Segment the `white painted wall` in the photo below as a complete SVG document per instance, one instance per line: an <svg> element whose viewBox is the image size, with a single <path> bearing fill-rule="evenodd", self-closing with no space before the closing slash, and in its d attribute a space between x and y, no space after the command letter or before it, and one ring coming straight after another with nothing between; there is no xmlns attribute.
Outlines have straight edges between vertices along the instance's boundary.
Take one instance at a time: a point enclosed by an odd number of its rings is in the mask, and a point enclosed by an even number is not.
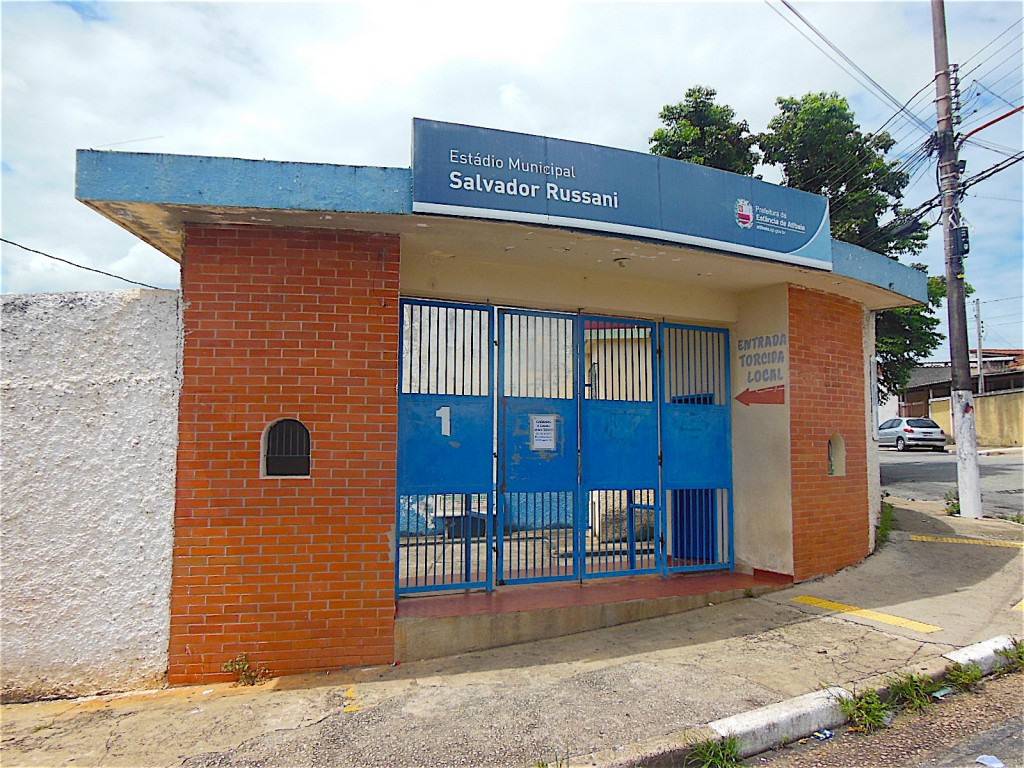
<svg viewBox="0 0 1024 768"><path fill-rule="evenodd" d="M181 342L180 295L177 291L126 291L2 296L2 345L0 451L0 517L0 651L3 667L2 691L5 699L34 698L161 685L166 674Z"/></svg>

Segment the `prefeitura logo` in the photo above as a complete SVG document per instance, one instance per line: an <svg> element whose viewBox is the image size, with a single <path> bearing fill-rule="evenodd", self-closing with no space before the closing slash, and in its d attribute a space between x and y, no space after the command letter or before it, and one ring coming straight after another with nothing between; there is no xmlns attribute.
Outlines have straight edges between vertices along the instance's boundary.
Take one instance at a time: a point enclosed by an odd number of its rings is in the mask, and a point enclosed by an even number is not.
<svg viewBox="0 0 1024 768"><path fill-rule="evenodd" d="M736 200L735 207L736 224L741 228L748 229L753 226L754 218L754 212L752 204L748 200L740 198Z"/></svg>

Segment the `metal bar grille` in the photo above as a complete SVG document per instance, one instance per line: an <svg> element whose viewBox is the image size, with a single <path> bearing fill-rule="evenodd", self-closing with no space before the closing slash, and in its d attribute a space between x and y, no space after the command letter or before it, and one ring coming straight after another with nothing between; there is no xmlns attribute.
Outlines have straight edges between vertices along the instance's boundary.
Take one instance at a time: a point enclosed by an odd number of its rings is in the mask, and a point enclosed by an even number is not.
<svg viewBox="0 0 1024 768"><path fill-rule="evenodd" d="M410 302L403 304L403 337L401 393L467 396L486 396L490 390L490 317L488 309Z"/></svg>
<svg viewBox="0 0 1024 768"><path fill-rule="evenodd" d="M664 367L664 398L667 403L695 405L729 405L729 396L727 381L726 346L727 340L725 331L682 327L666 327L664 335L663 363Z"/></svg>
<svg viewBox="0 0 1024 768"><path fill-rule="evenodd" d="M308 476L310 472L310 432L300 421L293 419L283 419L270 426L266 438L265 474L269 476Z"/></svg>
<svg viewBox="0 0 1024 768"><path fill-rule="evenodd" d="M410 300L403 302L399 413L400 422L397 583L398 594L639 573L727 568L732 564L730 409L727 331L616 318L591 317Z"/></svg>
<svg viewBox="0 0 1024 768"><path fill-rule="evenodd" d="M490 496L486 494L435 494L399 496L399 537L398 584L400 592L423 591L463 587L469 584L486 584L488 573L490 511Z"/></svg>
<svg viewBox="0 0 1024 768"><path fill-rule="evenodd" d="M573 336L574 318L510 312L502 315L502 343L500 352L503 356L501 393L505 398L572 399L574 395Z"/></svg>
<svg viewBox="0 0 1024 768"><path fill-rule="evenodd" d="M502 564L501 571L503 581L507 583L524 583L535 581L570 578L574 577L575 543L573 516L575 498L572 492L518 492L502 494L502 527L498 534L498 545Z"/></svg>
<svg viewBox="0 0 1024 768"><path fill-rule="evenodd" d="M662 328L662 373L663 389L662 436L665 519L665 551L667 571L681 571L731 567L733 558L731 479L731 443L728 332L720 329L667 325Z"/></svg>
<svg viewBox="0 0 1024 768"><path fill-rule="evenodd" d="M658 567L657 550L656 517L658 513L656 489L616 490L589 491L589 526L586 538L586 574L591 575L617 575L625 573L652 572Z"/></svg>
<svg viewBox="0 0 1024 768"><path fill-rule="evenodd" d="M584 397L589 400L621 401L626 402L651 402L653 398L652 342L653 328L650 324L644 324L621 320L587 318L584 327L584 345L586 376Z"/></svg>
<svg viewBox="0 0 1024 768"><path fill-rule="evenodd" d="M732 554L731 549L730 502L728 489L701 488L668 490L665 494L669 518L666 547L668 554L668 562L670 570L696 570L725 567L731 563Z"/></svg>

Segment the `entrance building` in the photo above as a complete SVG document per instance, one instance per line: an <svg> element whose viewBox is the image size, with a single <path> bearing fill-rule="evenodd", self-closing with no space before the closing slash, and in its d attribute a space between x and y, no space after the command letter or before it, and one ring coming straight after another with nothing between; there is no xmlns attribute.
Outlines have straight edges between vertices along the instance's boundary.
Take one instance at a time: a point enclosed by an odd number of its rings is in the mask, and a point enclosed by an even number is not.
<svg viewBox="0 0 1024 768"><path fill-rule="evenodd" d="M836 571L869 554L879 499L872 402L873 311L924 301L926 276L886 258L830 239L825 199L719 171L623 150L430 121L415 121L412 168L374 168L94 151L78 153L77 197L182 264L183 331L169 677L173 684L220 678L223 662L243 652L281 674L397 660L541 636L480 623L475 645L460 645L428 622L442 615L460 623L538 594L552 610L537 622L548 636L638 616L609 604L650 593L671 600L705 579L732 578L732 584L789 583ZM591 621L558 609L558 593L595 607Z"/></svg>

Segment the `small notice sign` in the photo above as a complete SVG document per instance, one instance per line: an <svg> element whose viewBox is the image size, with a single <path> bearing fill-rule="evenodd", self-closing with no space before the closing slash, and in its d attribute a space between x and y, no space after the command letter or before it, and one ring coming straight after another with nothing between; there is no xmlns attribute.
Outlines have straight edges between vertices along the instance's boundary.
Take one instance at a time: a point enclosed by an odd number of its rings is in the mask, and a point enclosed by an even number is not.
<svg viewBox="0 0 1024 768"><path fill-rule="evenodd" d="M552 414L530 414L531 431L530 448L535 451L557 451L557 416Z"/></svg>

